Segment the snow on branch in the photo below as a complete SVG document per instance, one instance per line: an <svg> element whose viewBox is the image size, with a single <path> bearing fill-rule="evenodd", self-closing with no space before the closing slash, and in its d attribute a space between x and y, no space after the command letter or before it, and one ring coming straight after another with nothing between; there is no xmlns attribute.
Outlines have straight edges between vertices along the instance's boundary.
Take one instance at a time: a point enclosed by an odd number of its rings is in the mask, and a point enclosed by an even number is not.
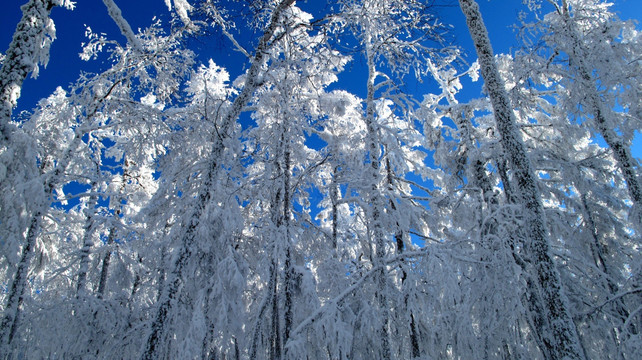
<svg viewBox="0 0 642 360"><path fill-rule="evenodd" d="M427 250L421 250L419 251L407 252L388 259L382 264L377 265L373 267L356 282L333 299L329 301L323 306L318 309L312 314L302 321L300 323L291 333L290 339L294 339L296 335L312 324L317 320L329 309L338 304L364 284L367 279L376 274L382 269L390 265L408 258L423 257L429 254Z"/></svg>
<svg viewBox="0 0 642 360"><path fill-rule="evenodd" d="M15 30L12 41L3 59L0 71L0 132L5 141L9 140L10 132L6 127L11 118L12 109L17 105L17 101L20 96L23 83L29 73L33 78L37 78L39 71L39 65L48 66L50 46L56 37L56 31L54 23L50 17L51 9L55 6L63 6L69 9L73 9L73 3L68 0L32 0L21 7L22 17Z"/></svg>
<svg viewBox="0 0 642 360"><path fill-rule="evenodd" d="M187 0L165 0L166 5L170 11L174 8L179 17L185 25L190 25L191 21L189 17L189 13L193 8L188 2ZM172 5L173 2L173 7Z"/></svg>
<svg viewBox="0 0 642 360"><path fill-rule="evenodd" d="M120 9L113 0L103 0L103 2L107 8L110 16L118 26L121 32L125 37L131 46L138 51L142 52L144 51L142 45L136 37L130 25L124 18Z"/></svg>
<svg viewBox="0 0 642 360"><path fill-rule="evenodd" d="M251 55L236 39L228 30L229 27L225 20L218 9L212 4L207 4L209 5L208 10L210 14L214 21L214 23L218 25L223 33L233 44L235 48L249 59L253 59Z"/></svg>
<svg viewBox="0 0 642 360"><path fill-rule="evenodd" d="M626 296L638 293L642 293L642 288L634 288L629 290L620 292L620 293L614 295L600 304L593 307L589 310L575 316L575 318L581 318L589 316L598 311L605 306ZM635 314L630 314L629 319L634 315ZM639 309L635 311L639 311ZM626 320L629 321L631 320Z"/></svg>

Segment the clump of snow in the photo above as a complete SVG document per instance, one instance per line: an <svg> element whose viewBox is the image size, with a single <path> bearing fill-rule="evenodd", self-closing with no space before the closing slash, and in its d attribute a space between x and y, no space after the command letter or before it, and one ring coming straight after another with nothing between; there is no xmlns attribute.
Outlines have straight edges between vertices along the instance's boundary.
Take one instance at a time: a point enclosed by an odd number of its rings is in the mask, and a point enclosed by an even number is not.
<svg viewBox="0 0 642 360"><path fill-rule="evenodd" d="M194 8L189 4L187 0L165 0L166 5L171 12L173 7L179 17L186 25L192 23L189 17L189 13ZM173 6L171 5L173 1Z"/></svg>

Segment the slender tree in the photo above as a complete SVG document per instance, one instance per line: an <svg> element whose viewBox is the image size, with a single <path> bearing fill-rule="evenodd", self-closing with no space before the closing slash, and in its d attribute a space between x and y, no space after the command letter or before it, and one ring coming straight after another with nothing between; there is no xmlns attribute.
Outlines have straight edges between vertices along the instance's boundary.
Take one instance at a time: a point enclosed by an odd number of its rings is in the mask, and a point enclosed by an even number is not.
<svg viewBox="0 0 642 360"><path fill-rule="evenodd" d="M542 204L531 164L517 129L515 117L496 64L488 35L476 2L469 0L460 0L461 9L466 16L468 27L478 55L482 74L493 108L497 129L500 134L503 148L510 163L525 211L525 223L528 228L529 237L524 245L527 255L532 263L534 274L546 316L542 319L544 323L538 324L536 331L543 340L545 348L541 350L556 359L570 358L579 359L584 358L578 336L568 308L568 303L563 291L561 281L550 252L550 247Z"/></svg>
<svg viewBox="0 0 642 360"><path fill-rule="evenodd" d="M259 85L259 76L265 61L264 57L275 37L281 35L278 31L282 20L282 13L294 2L291 0L283 0L275 6L266 29L258 44L249 69L245 79L245 83L240 93L234 100L227 111L223 116L217 133L211 135L214 139L210 156L211 161L203 175L204 179L203 185L198 194L196 207L190 218L186 223L179 251L175 256L174 267L168 275L167 284L161 296L155 318L152 320L151 327L142 355L143 359L154 359L160 355L160 342L163 341L167 319L174 301L178 297L184 274L183 273L190 262L198 227L202 217L209 206L214 188L214 182L219 170L218 161L225 149L225 140L231 133L233 126L243 109L250 100L253 93Z"/></svg>
<svg viewBox="0 0 642 360"><path fill-rule="evenodd" d="M547 63L558 65L554 68L564 77L563 84L568 91L567 98L562 102L569 113L581 118L604 140L613 153L628 189L630 197L634 204L634 215L636 222L640 222L639 204L642 199L642 188L638 179L637 164L631 155L630 144L635 130L639 128L641 119L635 98L639 98L639 64L636 60L640 55L639 45L630 38L632 23L620 20L609 8L610 4L600 0L570 0L554 1L549 2L555 9L537 23L529 25L529 29L535 29L548 46L544 50L549 52ZM617 110L618 106L630 111L628 115ZM579 110L575 104L582 104Z"/></svg>

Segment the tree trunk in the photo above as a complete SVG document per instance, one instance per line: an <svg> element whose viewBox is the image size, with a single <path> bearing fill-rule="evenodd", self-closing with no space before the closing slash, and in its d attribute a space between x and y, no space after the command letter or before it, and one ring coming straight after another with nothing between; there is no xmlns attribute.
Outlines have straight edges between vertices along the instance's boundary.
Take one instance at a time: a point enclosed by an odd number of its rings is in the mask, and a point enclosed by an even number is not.
<svg viewBox="0 0 642 360"><path fill-rule="evenodd" d="M84 294L86 287L86 282L89 269L89 264L91 248L93 245L92 237L95 229L95 224L94 217L96 216L95 209L98 200L98 196L94 195L98 189L98 185L97 181L93 181L91 187L92 194L87 204L86 213L87 211L86 222L83 236L82 247L80 253L80 263L76 287L76 296L80 297ZM97 167L98 172L99 174L99 170Z"/></svg>
<svg viewBox="0 0 642 360"><path fill-rule="evenodd" d="M98 287L97 292L97 296L100 300L103 298L106 287L106 283L108 276L109 268L111 257L111 251L109 248L114 242L115 236L117 231L115 227L110 227L109 233L106 245L108 250L104 255L102 262L100 275Z"/></svg>
<svg viewBox="0 0 642 360"><path fill-rule="evenodd" d="M610 295L614 296L618 294L620 290L614 279L612 272L603 255L605 247L600 240L600 235L587 199L586 193L581 194L581 201L586 225L591 233L592 242L589 246L595 265L604 275L604 280L602 281L606 286ZM618 298L613 304L615 312L619 315L620 320L623 324L628 319L629 313L622 298ZM621 352L618 333L620 329L613 327L610 333L615 346L618 350L620 358L625 359ZM630 332L636 334L638 331L635 324L631 324Z"/></svg>
<svg viewBox="0 0 642 360"><path fill-rule="evenodd" d="M642 189L634 167L637 162L633 158L629 149L623 142L609 123L607 119L608 114L611 110L607 109L603 103L597 89L596 84L597 79L593 78L590 67L586 64L585 60L588 55L574 26L567 1L563 0L561 9L558 7L559 14L564 22L572 41L571 48L568 54L571 65L576 66L580 80L583 84L582 89L586 92L586 96L589 101L588 107L592 112L594 124L606 143L611 149L626 182L629 193L633 202L638 209L637 217L635 218L637 228L642 228L642 211L639 210L642 205Z"/></svg>
<svg viewBox="0 0 642 360"><path fill-rule="evenodd" d="M48 24L50 12L55 5L52 0L32 0L21 7L23 15L15 30L12 41L7 51L5 59L0 70L0 131L3 144L0 142L0 148L7 145L11 137L11 131L9 127L13 108L17 103L22 85L28 74L36 69L38 63L43 62L44 59L39 59L39 48L46 45L37 43L47 37L46 30Z"/></svg>
<svg viewBox="0 0 642 360"><path fill-rule="evenodd" d="M332 235L331 233L332 241L332 248L334 252L333 255L336 256L336 252L338 244L338 208L337 203L339 199L340 188L338 183L336 183L338 171L339 171L338 166L335 166L333 172L333 176L332 181L330 185L330 198L332 205L331 209L332 223Z"/></svg>
<svg viewBox="0 0 642 360"><path fill-rule="evenodd" d="M208 170L193 213L185 230L181 247L174 263L173 269L168 275L170 281L167 282L152 324L150 332L141 358L150 360L159 358L158 350L159 342L163 339L166 320L182 284L183 270L191 259L192 250L200 220L210 200L214 179L219 171L218 162L225 148L223 140L228 137L233 124L239 116L254 92L260 84L259 76L265 55L277 30L282 12L292 4L295 0L281 0L274 10L270 22L257 46L255 54L245 79L244 87L232 104L228 113L224 116L218 134L211 134L215 141L210 155L212 159Z"/></svg>
<svg viewBox="0 0 642 360"><path fill-rule="evenodd" d="M540 335L544 341L544 346L550 350L554 359L583 359L579 338L568 309L567 300L562 290L561 280L549 251L549 243L545 221L545 216L532 166L527 156L525 147L518 133L517 124L503 81L499 74L488 35L477 4L474 0L459 0L460 6L466 17L469 30L478 55L482 73L492 105L502 145L513 170L525 213L526 234L530 236L524 248L534 268L537 285L541 294L546 323L542 325Z"/></svg>
<svg viewBox="0 0 642 360"><path fill-rule="evenodd" d="M41 213L36 213L27 232L26 242L22 250L22 255L11 285L4 310L4 316L0 328L0 339L2 342L0 350L3 350L2 357L8 356L10 347L16 332L22 306L24 299L24 293L27 283L28 268L33 256L33 248L35 244L37 228L40 229L41 217Z"/></svg>
<svg viewBox="0 0 642 360"><path fill-rule="evenodd" d="M374 266L383 265L385 255L385 236L381 222L382 210L378 193L380 163L379 157L380 145L377 139L377 128L375 122L375 82L376 72L374 54L370 44L366 44L366 53L368 68L366 110L367 146L372 173L371 194L370 202L372 206L371 210L373 234L375 246ZM375 279L377 291L376 296L382 322L380 331L381 349L381 356L383 360L387 360L391 358L389 323L388 300L386 295L387 285L385 267L382 267Z"/></svg>
<svg viewBox="0 0 642 360"><path fill-rule="evenodd" d="M285 250L284 273L284 291L285 295L284 304L284 315L283 344L286 344L289 338L293 320L293 304L294 272L292 261L292 251L290 226L291 208L291 151L288 131L289 127L286 121L284 135L284 163L283 186L284 191L283 208L283 225L285 229L285 237L284 239L286 248ZM285 352L287 356L287 348Z"/></svg>
<svg viewBox="0 0 642 360"><path fill-rule="evenodd" d="M12 281L4 311L4 316L0 328L0 341L2 341L2 345L10 346L16 331L27 283L26 281L37 237L41 229L43 217L45 216L50 205L50 200L53 195L55 187L70 162L73 150L77 149L82 137L80 133L77 133L74 138L69 148L51 175L45 180L44 187L44 192L42 201L35 206L37 210L33 213L29 227L26 233L25 244L23 245L22 254Z"/></svg>

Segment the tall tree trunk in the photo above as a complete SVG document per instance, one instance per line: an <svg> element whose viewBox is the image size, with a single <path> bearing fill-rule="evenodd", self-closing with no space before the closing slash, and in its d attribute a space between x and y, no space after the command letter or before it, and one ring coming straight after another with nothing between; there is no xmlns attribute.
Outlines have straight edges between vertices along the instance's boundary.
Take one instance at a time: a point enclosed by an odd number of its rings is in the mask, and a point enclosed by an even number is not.
<svg viewBox="0 0 642 360"><path fill-rule="evenodd" d="M80 263L76 287L76 296L80 297L84 294L86 287L87 277L89 269L90 254L93 243L93 234L95 230L95 224L94 217L96 216L95 212L95 208L97 201L97 196L92 194L86 208L87 213L86 222L83 236L82 247L80 253ZM91 188L93 193L97 188L97 184L94 182Z"/></svg>
<svg viewBox="0 0 642 360"><path fill-rule="evenodd" d="M281 360L282 351L280 317L279 304L278 279L278 268L277 259L273 259L270 269L274 280L270 289L272 310L271 317L271 328L269 342L269 358L273 360ZM277 254L273 255L277 257Z"/></svg>
<svg viewBox="0 0 642 360"><path fill-rule="evenodd" d="M410 340L410 353L413 358L419 358L421 355L419 345L419 336L417 331L414 313L409 308L409 295L407 292L404 297L404 311L409 312L410 318L409 330ZM401 256L404 252L405 245L404 242L404 231L397 220L396 225L397 228L394 236L396 245L396 254ZM388 189L392 195L394 189L394 173L389 158L386 156L386 178ZM405 260L401 258L399 267L401 272L401 284L402 288L406 286L406 281L408 277ZM389 201L390 210L393 212L398 212L394 201L391 197ZM394 214L398 217L402 214Z"/></svg>
<svg viewBox="0 0 642 360"><path fill-rule="evenodd" d="M330 198L331 202L332 230L331 236L332 244L332 249L336 252L337 248L338 244L338 203L340 191L339 185L336 180L339 169L336 165L333 170L333 176L332 181L330 185ZM332 254L336 257L336 253Z"/></svg>
<svg viewBox="0 0 642 360"><path fill-rule="evenodd" d="M85 210L86 214L86 220L82 243L82 247L80 253L80 265L77 279L76 294L77 297L81 297L84 293L86 288L86 281L89 269L89 264L91 248L93 245L93 234L95 230L95 225L96 207L98 200L97 192L98 192L98 179L100 175L100 168L98 164L96 164L96 180L93 181L90 188L91 194Z"/></svg>
<svg viewBox="0 0 642 360"><path fill-rule="evenodd" d="M609 293L612 297L619 293L619 287L615 281L611 270L604 257L604 250L605 246L601 243L599 231L592 214L587 197L586 193L581 194L581 201L586 225L591 233L592 242L588 245L593 257L595 266L604 274L604 278L603 283L605 283ZM620 316L619 320L623 323L628 319L629 313L622 298L619 298L613 302L615 312ZM619 342L620 338L617 327L611 328L611 337L619 353L621 359L625 358L621 351ZM635 324L631 324L631 333L637 333L638 331Z"/></svg>
<svg viewBox="0 0 642 360"><path fill-rule="evenodd" d="M636 161L632 157L631 152L614 130L613 124L609 124L607 117L612 110L606 108L601 98L596 84L599 80L594 78L591 74L593 70L586 63L586 59L589 55L586 50L574 25L571 16L568 1L562 0L562 7L557 9L566 27L571 38L571 48L568 54L571 66L575 66L579 74L579 79L583 84L582 88L585 92L589 102L588 106L590 111L592 112L594 124L606 143L611 149L626 182L629 193L633 202L638 209L637 216L635 220L638 228L642 229L642 189L635 168Z"/></svg>
<svg viewBox="0 0 642 360"><path fill-rule="evenodd" d="M103 256L97 291L97 298L102 299L106 288L106 284L109 272L109 267L111 259L111 252L110 248L113 244L118 231L116 225L112 225L110 228L106 244L108 250ZM121 204L123 199L122 196L125 192L127 181L131 176L129 173L130 162L125 155L123 165L123 173L121 177L121 183L120 192L115 202L113 203ZM116 210L115 208L113 219L116 219L120 216L122 209L120 204ZM166 223L164 230L164 235L167 235L170 224ZM162 247L161 262L164 260L165 252L165 246Z"/></svg>
<svg viewBox="0 0 642 360"><path fill-rule="evenodd" d="M168 280L161 296L141 358L150 360L159 358L159 344L163 339L167 318L182 285L184 268L191 260L192 251L200 221L211 198L211 193L213 189L214 179L219 172L218 162L224 150L224 140L228 137L234 123L253 94L260 84L259 76L264 59L279 26L281 15L295 0L281 0L273 11L270 22L258 44L250 68L247 72L243 88L232 104L229 110L223 118L218 134L212 134L214 141L213 148L210 155L211 161L205 177L205 181L197 198L197 203L185 229L180 248L175 258L173 269L168 275Z"/></svg>
<svg viewBox="0 0 642 360"><path fill-rule="evenodd" d="M481 17L477 3L473 0L459 0L460 6L466 17L469 30L478 55L482 73L491 102L502 145L513 170L524 208L526 232L530 237L524 248L534 268L537 286L542 298L546 322L540 327L541 336L554 359L584 359L578 335L568 309L568 301L563 293L560 277L550 252L544 212L531 163L527 156L525 147L519 135L516 119L497 67L486 28Z"/></svg>
<svg viewBox="0 0 642 360"><path fill-rule="evenodd" d="M368 69L366 108L366 115L365 119L367 131L367 146L371 168L371 209L372 225L375 247L374 266L383 265L385 258L385 236L381 220L382 212L378 187L380 178L380 162L379 158L380 146L378 139L377 125L375 123L375 80L377 72L375 67L374 52L370 43L366 43L366 53ZM377 291L376 296L382 324L380 330L381 352L381 356L383 360L387 360L391 358L388 301L386 293L387 287L387 281L385 271L385 266L382 266L380 271L375 279Z"/></svg>
<svg viewBox="0 0 642 360"><path fill-rule="evenodd" d="M283 340L283 344L286 344L289 338L293 320L293 293L295 277L292 261L292 246L290 226L291 208L291 158L290 137L288 132L289 126L286 121L284 135L284 162L283 185L284 192L283 203L283 225L285 229L285 243L284 280L284 291L285 295L284 304L284 317ZM283 354L287 355L287 349L285 349Z"/></svg>
<svg viewBox="0 0 642 360"><path fill-rule="evenodd" d="M83 136L92 130L79 127L75 129L75 134L64 154L57 163L55 168L51 174L45 177L43 185L44 191L33 212L27 230L21 257L12 281L4 310L3 320L0 324L0 351L2 351L2 345L10 345L16 330L26 287L26 281L37 238L41 229L43 218L48 212L55 188L60 182L75 153L81 145ZM107 93L95 99L88 108L86 119L92 119L104 101L110 96L112 91L122 80L114 82Z"/></svg>
<svg viewBox="0 0 642 360"><path fill-rule="evenodd" d="M14 35L0 70L0 154L6 152L11 145L11 139L13 131L10 124L12 112L17 103L22 85L28 74L36 69L38 63L43 61L40 47L45 45L50 12L55 4L50 0L31 0L22 7L22 17L16 28ZM22 251L21 258L11 283L0 328L0 357L8 356L9 349L15 334L22 304L24 300L24 294L28 272L37 233L40 227L42 210L35 212L30 222ZM9 161L19 162L27 159L16 158L14 154Z"/></svg>
<svg viewBox="0 0 642 360"><path fill-rule="evenodd" d="M97 298L102 299L105 292L109 269L111 258L111 251L110 247L114 242L116 234L117 229L113 226L109 229L109 233L106 244L108 250L103 256L99 281L97 292Z"/></svg>
<svg viewBox="0 0 642 360"><path fill-rule="evenodd" d="M22 250L22 254L11 285L4 310L4 316L0 328L0 339L2 343L0 347L0 355L4 357L8 356L12 342L16 332L22 305L24 301L24 293L26 288L28 271L29 265L33 256L33 248L35 247L36 233L40 226L42 220L41 213L37 212L33 217L27 233L26 242Z"/></svg>
<svg viewBox="0 0 642 360"><path fill-rule="evenodd" d="M521 301L524 307L528 311L527 318L525 319L537 345L541 352L544 359L551 359L550 349L546 347L541 336L542 334L541 328L545 321L543 318L544 314L543 303L533 279L533 277L529 272L528 265L518 252L516 237L517 238L522 235L514 235L508 239L510 248L514 261L522 270L526 279L526 293L521 295ZM515 204L519 201L508 176L507 169L508 165L505 157L499 156L495 161L504 189L505 200L507 204ZM517 327L520 338L520 343L524 342L522 327L518 323Z"/></svg>
<svg viewBox="0 0 642 360"><path fill-rule="evenodd" d="M495 212L499 205L500 201L498 196L495 192L490 178L486 172L485 165L485 161L479 158L471 158L468 149L474 149L475 147L471 122L472 110L467 106L460 110L455 108L454 120L460 130L462 142L465 142L465 149L462 155L466 158L472 168L472 175L471 184L481 190L483 201L487 208L487 212L491 214ZM497 219L489 219L484 222L482 217L480 225L481 237L481 241L486 243L481 248L494 248L495 245L488 243L488 237L498 237L498 229L499 223ZM511 359L511 354L509 340L505 337L501 339L503 358ZM485 353L484 358L491 358L489 343L491 338L494 334L486 332L484 334ZM510 244L514 243L514 236L509 240L498 245L506 248L507 251L514 252L514 248L509 249ZM506 173L503 180L506 193L510 193L510 188ZM483 256L479 259L483 262L493 261ZM485 301L493 297L492 294L484 294ZM506 199L510 199L509 194Z"/></svg>
<svg viewBox="0 0 642 360"><path fill-rule="evenodd" d="M12 341L16 331L27 283L26 281L37 238L41 229L43 218L47 213L53 196L55 187L59 181L70 162L74 150L76 150L82 140L82 134L77 132L68 149L64 156L61 158L52 174L47 177L44 183L44 193L31 218L30 224L27 230L21 256L15 273L13 277L4 311L4 315L0 327L0 337L1 345L6 345L8 348ZM0 346L0 351L2 351L2 346Z"/></svg>

